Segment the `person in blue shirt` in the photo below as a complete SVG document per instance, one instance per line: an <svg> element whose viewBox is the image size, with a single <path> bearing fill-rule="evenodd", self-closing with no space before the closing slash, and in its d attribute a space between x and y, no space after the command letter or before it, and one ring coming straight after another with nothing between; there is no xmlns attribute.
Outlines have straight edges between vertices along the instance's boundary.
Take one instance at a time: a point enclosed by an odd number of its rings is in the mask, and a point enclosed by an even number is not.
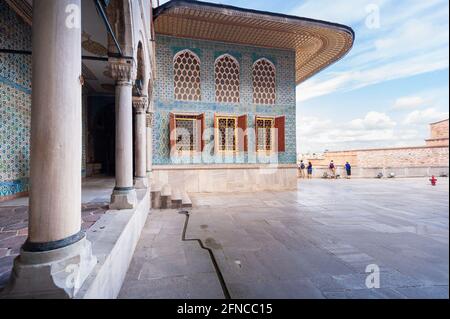
<svg viewBox="0 0 450 319"><path fill-rule="evenodd" d="M312 179L313 171L313 166L311 162L309 162L307 168L308 179Z"/></svg>
<svg viewBox="0 0 450 319"><path fill-rule="evenodd" d="M348 180L349 179L351 178L352 172L352 168L349 162L346 162L345 168L346 170Z"/></svg>

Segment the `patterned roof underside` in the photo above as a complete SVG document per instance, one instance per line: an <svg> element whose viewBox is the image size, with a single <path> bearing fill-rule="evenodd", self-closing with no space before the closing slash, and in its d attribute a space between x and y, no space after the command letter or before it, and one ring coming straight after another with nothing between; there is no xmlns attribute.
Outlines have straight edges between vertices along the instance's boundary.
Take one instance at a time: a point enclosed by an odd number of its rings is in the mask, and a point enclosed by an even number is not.
<svg viewBox="0 0 450 319"><path fill-rule="evenodd" d="M242 9L233 9L215 6L204 3L197 3L185 1L173 1L173 5L163 8L156 14L155 27L157 34L241 44L263 47L296 50L296 82L299 84L344 56L351 49L354 39L354 34L350 28L325 22L293 17L286 17Z"/></svg>

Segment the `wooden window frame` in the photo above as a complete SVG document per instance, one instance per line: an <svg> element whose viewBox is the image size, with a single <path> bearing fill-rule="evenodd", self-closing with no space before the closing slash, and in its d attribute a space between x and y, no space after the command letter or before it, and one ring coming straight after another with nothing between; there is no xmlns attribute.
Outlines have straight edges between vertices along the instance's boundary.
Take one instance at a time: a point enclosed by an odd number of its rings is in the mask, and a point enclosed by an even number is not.
<svg viewBox="0 0 450 319"><path fill-rule="evenodd" d="M203 152L205 145L203 135L205 128L205 117L204 113L200 114L182 113L170 113L169 119L170 143L170 147L172 155L194 155ZM197 138L195 142L195 150L185 150L177 151L177 140L176 125L178 120L193 121L197 121L195 128L193 128L197 130Z"/></svg>
<svg viewBox="0 0 450 319"><path fill-rule="evenodd" d="M286 151L285 133L286 131L285 127L286 123L286 116L260 116L256 115L255 118L255 149L257 153L261 153L272 154L277 152L282 153ZM273 126L271 131L273 135L271 136L272 143L270 151L266 150L259 150L258 145L258 128L257 121L260 119L266 119L264 120L271 119L273 122ZM275 148L275 141L277 141L277 148Z"/></svg>
<svg viewBox="0 0 450 319"><path fill-rule="evenodd" d="M255 128L256 148L256 152L259 153L263 153L270 154L275 153L275 117L261 116L256 116L255 119ZM265 121L269 120L272 122L271 125L270 131L271 137L271 142L270 149L264 148L266 149L259 149L259 136L258 131L259 127L258 126L258 122L259 120L263 120ZM267 147L267 145L264 146Z"/></svg>
<svg viewBox="0 0 450 319"><path fill-rule="evenodd" d="M247 129L247 115L229 115L215 114L214 119L214 125L215 147L215 153L224 154L234 154L248 151L248 138L246 133ZM222 119L231 119L235 121L234 131L235 139L235 144L233 150L222 150L219 144L220 143L219 139L220 135L219 130L219 120Z"/></svg>

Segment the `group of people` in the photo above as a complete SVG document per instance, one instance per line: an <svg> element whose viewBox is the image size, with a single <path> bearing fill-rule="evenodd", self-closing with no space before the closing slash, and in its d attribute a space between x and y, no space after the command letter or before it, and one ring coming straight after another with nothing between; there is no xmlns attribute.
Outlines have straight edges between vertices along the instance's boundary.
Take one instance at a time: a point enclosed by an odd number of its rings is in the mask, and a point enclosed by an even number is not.
<svg viewBox="0 0 450 319"><path fill-rule="evenodd" d="M307 165L305 164L303 160L302 160L298 166L300 178L303 178L312 179L313 171L313 166L311 161L309 161ZM332 160L329 165L328 169L329 169L330 176L335 179L338 177L337 172L336 174L337 169L336 165L333 160ZM348 162L347 161L344 167L346 172L346 178L350 179L352 175L352 167L350 163Z"/></svg>
<svg viewBox="0 0 450 319"><path fill-rule="evenodd" d="M313 171L313 166L310 160L306 166L303 160L302 160L298 168L299 168L300 178L303 178L312 179ZM307 174L305 174L305 169L306 171Z"/></svg>

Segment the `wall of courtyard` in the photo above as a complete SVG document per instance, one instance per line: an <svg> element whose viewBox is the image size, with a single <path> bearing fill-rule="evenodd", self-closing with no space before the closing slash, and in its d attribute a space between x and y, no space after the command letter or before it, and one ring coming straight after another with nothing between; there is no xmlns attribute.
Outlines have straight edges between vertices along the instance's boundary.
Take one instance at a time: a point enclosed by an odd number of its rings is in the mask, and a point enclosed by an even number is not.
<svg viewBox="0 0 450 319"><path fill-rule="evenodd" d="M433 122L430 126L431 134L430 139L427 139L426 142L427 146L449 146L449 119L434 123Z"/></svg>
<svg viewBox="0 0 450 319"><path fill-rule="evenodd" d="M239 116L248 115L247 129L252 130L255 126L255 116L286 116L285 135L286 151L278 155L278 162L282 164L296 164L296 139L295 62L295 54L291 51L259 48L208 41L176 38L158 35L156 43L157 75L154 94L155 122L153 141L153 162L154 166L180 164L170 158L170 135L169 120L171 112L190 113L204 113L206 128L211 130L214 126L214 114L223 114ZM173 60L175 55L179 52L188 49L199 57L201 64L201 101L179 101L174 99L174 81ZM229 103L217 103L215 97L215 60L223 54L228 54L237 59L240 67L240 102L235 104ZM253 94L252 69L254 62L262 58L266 58L276 66L276 90L277 96L275 105L253 105ZM238 164L248 163L250 152L256 149L254 138L249 137L248 144L248 151L233 159L232 164ZM201 158L194 158L190 164L206 164ZM205 139L206 144L214 142L214 133ZM214 164L231 163L226 159L222 161L215 159Z"/></svg>
<svg viewBox="0 0 450 319"><path fill-rule="evenodd" d="M431 138L434 139L440 139L449 138L449 121L448 119L446 120L431 124Z"/></svg>
<svg viewBox="0 0 450 319"><path fill-rule="evenodd" d="M374 177L380 172L386 175L390 173L394 173L398 176L423 176L448 174L449 169L449 150L448 146L420 146L416 147L390 148L326 152L322 158L311 160L316 169L315 176L320 176L326 171L331 160L334 161L343 174L344 170L342 168L347 161L352 164L355 175L362 177Z"/></svg>
<svg viewBox="0 0 450 319"><path fill-rule="evenodd" d="M0 53L0 202L26 195L29 189L30 141L32 77L31 55L23 54L8 54ZM8 6L5 1L0 1L0 43L2 48L23 51L32 51L32 37L31 26L27 23ZM83 96L83 147L82 176L86 176L86 139L87 135L86 128L86 96Z"/></svg>
<svg viewBox="0 0 450 319"><path fill-rule="evenodd" d="M28 192L29 160L30 148L29 144L30 136L31 104L31 56L27 55L0 54L0 201ZM9 8L5 1L0 1L0 42L2 48L31 51L31 28L13 11Z"/></svg>

